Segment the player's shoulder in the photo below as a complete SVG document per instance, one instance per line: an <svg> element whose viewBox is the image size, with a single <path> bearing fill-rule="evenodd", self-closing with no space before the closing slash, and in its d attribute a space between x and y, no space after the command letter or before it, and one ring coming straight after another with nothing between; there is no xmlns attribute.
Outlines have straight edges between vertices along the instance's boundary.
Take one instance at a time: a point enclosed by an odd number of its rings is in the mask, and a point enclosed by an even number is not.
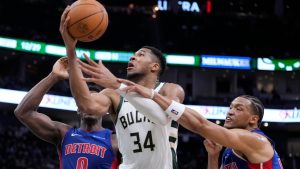
<svg viewBox="0 0 300 169"><path fill-rule="evenodd" d="M165 83L161 89L159 93L163 95L164 96L166 96L170 99L178 101L182 103L184 99L185 95L185 93L182 87L179 85L175 83Z"/></svg>
<svg viewBox="0 0 300 169"><path fill-rule="evenodd" d="M183 91L183 89L179 84L167 82L162 82L163 84L162 90L166 90L177 89L182 89Z"/></svg>
<svg viewBox="0 0 300 169"><path fill-rule="evenodd" d="M254 135L253 134L251 131L244 129L236 128L232 128L234 129L229 129L230 131L242 136L250 135Z"/></svg>
<svg viewBox="0 0 300 169"><path fill-rule="evenodd" d="M71 125L63 123L58 121L54 121L54 125L55 125L59 133L59 135L56 141L55 141L57 145L59 145L65 136L68 131L72 128L73 128Z"/></svg>
<svg viewBox="0 0 300 169"><path fill-rule="evenodd" d="M65 133L71 128L72 128L72 126L68 124L57 121L54 121L54 125L57 127L60 132Z"/></svg>
<svg viewBox="0 0 300 169"><path fill-rule="evenodd" d="M229 129L233 132L234 132L239 135L239 137L246 139L250 139L253 140L253 139L255 140L266 141L268 140L266 136L265 138L265 136L258 133L249 131L250 130L240 129Z"/></svg>
<svg viewBox="0 0 300 169"><path fill-rule="evenodd" d="M160 91L162 91L159 93L170 93L168 92L175 93L179 93L184 94L184 90L183 90L182 86L178 85L180 84L172 83L167 83L165 82Z"/></svg>

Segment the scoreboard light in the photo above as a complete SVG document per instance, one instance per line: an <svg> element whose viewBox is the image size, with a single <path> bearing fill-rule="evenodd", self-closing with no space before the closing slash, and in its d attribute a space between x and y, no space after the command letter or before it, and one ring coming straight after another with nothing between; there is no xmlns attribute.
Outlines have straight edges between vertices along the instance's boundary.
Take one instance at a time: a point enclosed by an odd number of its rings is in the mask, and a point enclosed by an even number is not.
<svg viewBox="0 0 300 169"><path fill-rule="evenodd" d="M196 0L158 0L157 2L158 10L163 11L167 11L180 12L178 11L187 12L198 13L202 13L202 10L206 10L207 14L211 12L211 0L200 0L202 1Z"/></svg>
<svg viewBox="0 0 300 169"><path fill-rule="evenodd" d="M250 70L251 68L250 61L251 63L251 57L239 56L234 56L216 55L201 55L201 62L200 66L202 67L213 68L218 68L235 69L239 69Z"/></svg>

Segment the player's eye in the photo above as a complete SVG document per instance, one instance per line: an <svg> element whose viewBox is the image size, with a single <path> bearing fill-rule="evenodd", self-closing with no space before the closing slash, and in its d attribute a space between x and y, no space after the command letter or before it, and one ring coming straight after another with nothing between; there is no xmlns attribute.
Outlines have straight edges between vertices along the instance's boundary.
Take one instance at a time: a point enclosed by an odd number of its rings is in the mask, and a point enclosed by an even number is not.
<svg viewBox="0 0 300 169"><path fill-rule="evenodd" d="M239 111L240 111L244 110L240 107L235 108Z"/></svg>

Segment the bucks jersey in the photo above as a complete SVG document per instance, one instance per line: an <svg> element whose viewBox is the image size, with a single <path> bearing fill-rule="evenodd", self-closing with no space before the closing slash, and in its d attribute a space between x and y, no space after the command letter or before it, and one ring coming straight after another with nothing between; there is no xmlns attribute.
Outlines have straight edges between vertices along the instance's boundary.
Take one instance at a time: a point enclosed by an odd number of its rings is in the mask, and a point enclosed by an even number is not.
<svg viewBox="0 0 300 169"><path fill-rule="evenodd" d="M118 139L119 151L121 152L123 161L119 168L122 169L172 169L176 163L176 154L175 150L171 150L171 146L169 140L170 136L170 132L171 122L165 126L160 125L153 122L141 113L126 100L121 98L120 104L118 109L118 113L116 125L116 131ZM176 148L177 144L177 132L173 131L172 135L175 148ZM155 89L156 93L160 90L164 83L159 83Z"/></svg>
<svg viewBox="0 0 300 169"><path fill-rule="evenodd" d="M107 129L97 131L87 132L82 130L78 128L70 128L66 133L62 142L61 147L61 153L59 150L60 168L63 169L111 169L113 161L116 159L112 148L111 141L111 131Z"/></svg>
<svg viewBox="0 0 300 169"><path fill-rule="evenodd" d="M283 169L280 158L275 150L273 142L259 129L255 129L251 131L254 132L264 136L270 140L274 149L274 153L273 157L269 160L265 162L256 164L251 163L242 157L235 153L233 149L229 148L226 148L223 154L222 159L222 169Z"/></svg>

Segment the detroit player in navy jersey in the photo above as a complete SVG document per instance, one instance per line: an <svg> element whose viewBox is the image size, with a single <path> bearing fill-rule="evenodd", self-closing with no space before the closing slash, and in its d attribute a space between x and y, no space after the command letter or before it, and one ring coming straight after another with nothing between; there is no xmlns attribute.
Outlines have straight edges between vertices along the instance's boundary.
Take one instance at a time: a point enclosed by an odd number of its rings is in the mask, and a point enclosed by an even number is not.
<svg viewBox="0 0 300 169"><path fill-rule="evenodd" d="M161 96L159 93L127 80L121 79L119 81L129 86L122 89L128 94L134 92L135 92L146 98L152 99L161 106L161 107L169 117L178 122L186 128L210 140L205 140L205 145L209 153L208 164L209 169L218 169L218 152L220 149L214 142L218 143L228 148L225 151L222 158L222 169L281 169L283 168L279 157L274 147L274 143L258 128L262 120L264 112L264 107L260 100L255 97L247 95L243 95L236 98L232 101L231 105L226 117L224 127L222 127L205 119L204 117L194 110L184 106L184 105Z"/></svg>
<svg viewBox="0 0 300 169"><path fill-rule="evenodd" d="M35 134L35 135L44 140L55 145L58 151L60 162L60 169L106 169L117 168L115 163L117 151L117 142L115 134L112 134L112 131L102 127L102 115L78 111L78 115L80 116L80 128L76 128L61 122L51 120L47 115L37 112L37 108L43 97L50 88L59 81L68 78L67 67L68 62L67 58L60 58L54 65L51 73L37 84L29 91L15 110L15 114L17 118Z"/></svg>
<svg viewBox="0 0 300 169"><path fill-rule="evenodd" d="M242 95L233 100L231 104L225 120L224 127L228 129L235 129L234 132L241 135L239 140L235 140L238 146L233 147L229 146L223 152L221 164L221 168L228 169L281 169L283 168L279 157L275 149L275 143L259 129L260 124L262 120L264 112L264 107L260 100L255 97L247 95ZM208 169L217 168L218 164L219 154L222 149L221 145L208 139L203 142L208 153ZM251 119L251 115L255 115L258 116ZM257 142L256 139L263 140ZM248 114L247 111L253 112ZM251 121L247 121L247 117ZM245 129L243 130L236 130L238 129Z"/></svg>

